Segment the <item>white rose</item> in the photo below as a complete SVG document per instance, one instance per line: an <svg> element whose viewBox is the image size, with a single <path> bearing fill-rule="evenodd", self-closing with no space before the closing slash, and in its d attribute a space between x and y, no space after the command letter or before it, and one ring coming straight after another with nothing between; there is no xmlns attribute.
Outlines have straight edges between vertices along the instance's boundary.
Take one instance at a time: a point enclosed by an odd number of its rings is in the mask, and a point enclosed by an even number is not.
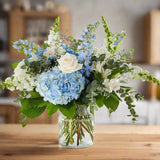
<svg viewBox="0 0 160 160"><path fill-rule="evenodd" d="M60 70L64 73L71 73L81 69L82 68L82 64L79 64L77 59L76 56L68 53L67 52L64 56L60 56L62 57L58 60L59 66L58 66Z"/></svg>

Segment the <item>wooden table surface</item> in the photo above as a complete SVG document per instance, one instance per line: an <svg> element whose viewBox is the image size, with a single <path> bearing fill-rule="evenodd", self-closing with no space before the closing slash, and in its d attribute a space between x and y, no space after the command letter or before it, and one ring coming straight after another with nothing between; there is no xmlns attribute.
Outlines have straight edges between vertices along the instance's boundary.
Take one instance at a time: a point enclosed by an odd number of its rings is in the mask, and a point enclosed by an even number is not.
<svg viewBox="0 0 160 160"><path fill-rule="evenodd" d="M95 126L95 138L94 145L88 148L78 149L71 149L63 148L58 145L58 127L55 125L29 125L24 128L21 127L21 125L0 125L0 160L160 160L160 126L105 126L103 125Z"/></svg>

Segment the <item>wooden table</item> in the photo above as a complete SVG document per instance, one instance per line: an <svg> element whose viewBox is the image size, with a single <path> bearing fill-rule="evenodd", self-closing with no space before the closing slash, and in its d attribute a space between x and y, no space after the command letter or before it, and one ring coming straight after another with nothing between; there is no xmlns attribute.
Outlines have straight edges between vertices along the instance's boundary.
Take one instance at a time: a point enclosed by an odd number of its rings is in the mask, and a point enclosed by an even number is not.
<svg viewBox="0 0 160 160"><path fill-rule="evenodd" d="M23 129L20 125L0 125L0 160L160 160L160 126L107 126L101 125L95 127L95 138L94 145L88 148L78 149L71 149L63 148L58 145L58 127L55 125L29 125Z"/></svg>

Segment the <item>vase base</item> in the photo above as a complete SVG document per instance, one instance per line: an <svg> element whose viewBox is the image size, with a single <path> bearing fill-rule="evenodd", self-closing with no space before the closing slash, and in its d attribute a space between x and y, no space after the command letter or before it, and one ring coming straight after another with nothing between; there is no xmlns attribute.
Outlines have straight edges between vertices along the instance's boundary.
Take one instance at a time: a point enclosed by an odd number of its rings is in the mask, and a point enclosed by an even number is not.
<svg viewBox="0 0 160 160"><path fill-rule="evenodd" d="M73 148L71 149L76 148L87 148L93 145L93 143L91 144L81 144L77 146L78 145L70 145L66 146L65 144L61 144L59 143L60 148L61 147L68 148Z"/></svg>
<svg viewBox="0 0 160 160"><path fill-rule="evenodd" d="M77 145L77 141L75 140L77 140L77 136L74 136L74 143L72 144L69 143L68 146L65 141L65 137L63 135L60 139L59 137L59 145L66 148L85 148L89 147L93 145L93 141L91 139L89 134L87 132L85 135L85 139L84 137L79 143L79 145Z"/></svg>

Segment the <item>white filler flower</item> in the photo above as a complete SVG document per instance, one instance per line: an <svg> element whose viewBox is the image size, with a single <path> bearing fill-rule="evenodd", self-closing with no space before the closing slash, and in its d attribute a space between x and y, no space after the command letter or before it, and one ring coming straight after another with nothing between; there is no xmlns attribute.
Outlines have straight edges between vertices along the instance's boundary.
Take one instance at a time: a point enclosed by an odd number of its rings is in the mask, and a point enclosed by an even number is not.
<svg viewBox="0 0 160 160"><path fill-rule="evenodd" d="M110 79L105 79L103 83L104 87L105 85L105 90L111 93L113 90L115 91L120 89L120 84L118 79L114 79L108 80Z"/></svg>
<svg viewBox="0 0 160 160"><path fill-rule="evenodd" d="M31 77L30 74L25 73L28 71L25 69L20 68L25 64L23 59L17 66L14 71L14 73L12 83L15 87L16 89L21 91L25 90L28 91L32 91L35 87L37 82L36 81L36 77Z"/></svg>
<svg viewBox="0 0 160 160"><path fill-rule="evenodd" d="M76 56L68 53L67 52L64 56L60 56L62 57L58 60L59 66L58 66L60 70L64 73L70 73L80 70L82 68L82 64L79 64L77 59Z"/></svg>

